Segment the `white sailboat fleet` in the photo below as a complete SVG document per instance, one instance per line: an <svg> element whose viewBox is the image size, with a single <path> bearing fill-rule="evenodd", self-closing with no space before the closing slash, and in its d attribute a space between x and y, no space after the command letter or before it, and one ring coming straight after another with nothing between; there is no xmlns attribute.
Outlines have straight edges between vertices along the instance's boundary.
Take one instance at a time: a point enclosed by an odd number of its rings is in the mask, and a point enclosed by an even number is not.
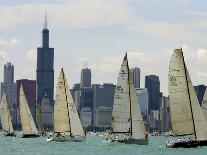
<svg viewBox="0 0 207 155"><path fill-rule="evenodd" d="M56 92L56 99L54 107L54 134L49 137L48 137L47 141L83 141L85 138L85 134L78 115L72 96L63 70L62 68L59 77Z"/></svg>
<svg viewBox="0 0 207 155"><path fill-rule="evenodd" d="M35 124L29 108L26 97L25 96L24 89L23 91L23 87L21 84L20 91L20 115L22 127L22 131L21 136L23 138L30 138L39 137L39 134Z"/></svg>
<svg viewBox="0 0 207 155"><path fill-rule="evenodd" d="M144 145L148 144L148 135L146 131L141 113L139 105L136 94L136 91L134 87L132 77L130 73L129 68L127 56L127 54L126 54L123 60L119 74L116 87L114 101L112 116L112 132L105 138L111 142L133 143L136 144Z"/></svg>
<svg viewBox="0 0 207 155"><path fill-rule="evenodd" d="M13 128L12 123L10 112L7 100L6 94L4 91L1 101L0 106L1 126L2 124L3 135L8 136L14 136L14 132Z"/></svg>
<svg viewBox="0 0 207 155"><path fill-rule="evenodd" d="M184 140L178 139L178 141L171 141L166 144L167 147L171 147L175 148L180 147L188 147L207 146L207 124L204 117L202 110L200 106L194 89L184 60L182 49L175 49L173 54L171 58L169 70L168 81L169 94L170 106L171 119L172 129L174 136L181 136L190 135L188 140Z"/></svg>

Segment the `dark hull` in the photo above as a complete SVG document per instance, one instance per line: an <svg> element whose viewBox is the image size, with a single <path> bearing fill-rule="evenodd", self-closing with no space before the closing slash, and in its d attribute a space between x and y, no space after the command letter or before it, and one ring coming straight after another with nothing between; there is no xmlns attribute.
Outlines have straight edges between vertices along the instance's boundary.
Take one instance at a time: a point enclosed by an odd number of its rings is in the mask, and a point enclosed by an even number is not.
<svg viewBox="0 0 207 155"><path fill-rule="evenodd" d="M8 136L12 137L16 135L13 133L4 133L4 136Z"/></svg>
<svg viewBox="0 0 207 155"><path fill-rule="evenodd" d="M112 142L116 142L128 144L132 144L143 145L148 145L148 139L128 139L126 140L112 140Z"/></svg>
<svg viewBox="0 0 207 155"><path fill-rule="evenodd" d="M175 148L193 148L201 146L207 146L207 140L193 140L189 141L179 142L170 143L166 144L166 147Z"/></svg>
<svg viewBox="0 0 207 155"><path fill-rule="evenodd" d="M21 138L35 138L40 136L36 134L26 134L21 136L23 137Z"/></svg>

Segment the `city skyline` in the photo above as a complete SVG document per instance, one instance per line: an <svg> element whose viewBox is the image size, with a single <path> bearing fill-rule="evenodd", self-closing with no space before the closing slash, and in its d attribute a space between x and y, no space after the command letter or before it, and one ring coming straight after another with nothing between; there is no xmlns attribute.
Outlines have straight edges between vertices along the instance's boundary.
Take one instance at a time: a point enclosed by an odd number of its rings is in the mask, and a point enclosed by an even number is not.
<svg viewBox="0 0 207 155"><path fill-rule="evenodd" d="M158 75L160 78L161 90L167 96L167 78L170 56L175 48L183 47L184 54L189 71L194 85L203 84L207 84L207 73L205 69L207 54L207 48L205 42L206 38L205 34L206 18L207 14L205 10L206 2L200 1L195 2L188 0L166 2L162 0L151 0L150 2L127 0L100 1L90 0L87 3L80 0L76 1L72 0L68 2L61 0L47 1L49 0L30 2L23 0L16 2L0 1L0 9L3 14L0 18L2 22L0 29L1 34L0 41L0 66L9 61L15 65L15 80L20 79L35 79L36 55L36 47L41 45L40 31L42 30L45 10L48 12L48 24L51 34L51 47L56 48L55 59L55 86L57 82L57 77L61 67L65 67L65 71L69 78L68 80L71 85L80 81L80 69L87 66L92 70L92 83L115 83L118 73L120 65L126 51L128 51L130 67L139 67L142 73L141 78L141 87L144 87L144 79L145 75ZM2 82L3 74L2 67L0 67L1 74L0 79Z"/></svg>

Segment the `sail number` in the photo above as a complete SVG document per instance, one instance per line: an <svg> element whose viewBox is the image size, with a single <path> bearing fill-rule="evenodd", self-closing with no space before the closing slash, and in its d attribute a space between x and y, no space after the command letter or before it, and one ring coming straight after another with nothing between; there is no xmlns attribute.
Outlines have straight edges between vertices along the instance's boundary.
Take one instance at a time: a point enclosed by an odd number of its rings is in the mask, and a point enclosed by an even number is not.
<svg viewBox="0 0 207 155"><path fill-rule="evenodd" d="M173 86L177 86L177 80L175 76L173 75L171 76L170 77L170 85Z"/></svg>

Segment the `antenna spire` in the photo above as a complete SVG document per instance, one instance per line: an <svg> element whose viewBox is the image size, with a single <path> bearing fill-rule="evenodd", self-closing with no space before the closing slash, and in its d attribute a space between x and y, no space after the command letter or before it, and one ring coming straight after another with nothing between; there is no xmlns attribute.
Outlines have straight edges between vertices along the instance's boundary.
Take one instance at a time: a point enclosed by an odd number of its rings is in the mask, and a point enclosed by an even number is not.
<svg viewBox="0 0 207 155"><path fill-rule="evenodd" d="M44 29L47 29L48 25L47 20L47 11L45 11L45 16L44 25Z"/></svg>

